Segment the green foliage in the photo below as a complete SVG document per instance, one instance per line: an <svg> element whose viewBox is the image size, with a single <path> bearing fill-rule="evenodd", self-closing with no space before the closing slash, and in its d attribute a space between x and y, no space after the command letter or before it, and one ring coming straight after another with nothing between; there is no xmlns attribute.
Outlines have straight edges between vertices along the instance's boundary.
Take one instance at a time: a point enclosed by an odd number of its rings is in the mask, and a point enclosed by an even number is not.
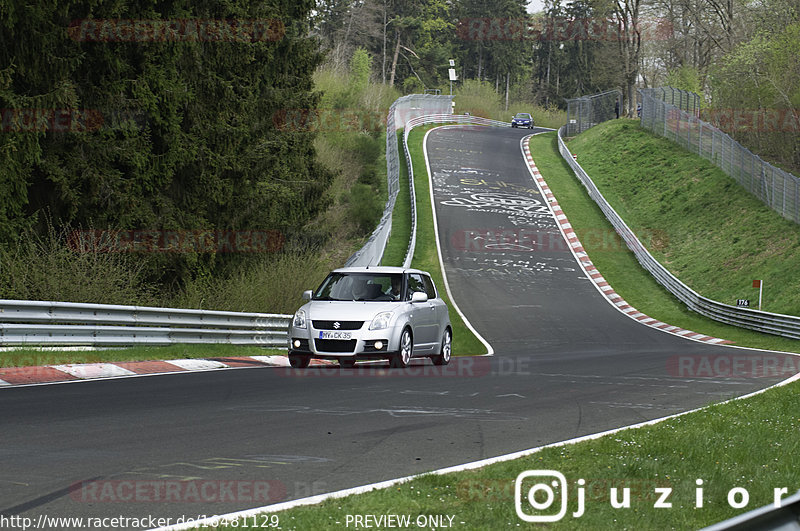
<svg viewBox="0 0 800 531"><path fill-rule="evenodd" d="M223 276L199 278L189 282L185 289L171 304L177 307L198 308L220 310L254 312L293 313L303 302L300 296L304 290L316 288L330 270L331 266L317 251L298 254L286 253L274 256L263 256L258 260L236 269Z"/></svg>
<svg viewBox="0 0 800 531"><path fill-rule="evenodd" d="M510 102L507 112L500 96L489 83L476 80L466 80L456 91L455 104L455 112L461 114L468 112L472 115L503 121L509 121L516 112L527 112L531 114L537 126L555 128L559 127L566 122L566 112L553 106L545 107L523 100L514 100Z"/></svg>
<svg viewBox="0 0 800 531"><path fill-rule="evenodd" d="M362 48L358 48L353 54L351 61L351 86L353 90L360 94L364 91L369 81L371 65L371 59L368 52Z"/></svg>
<svg viewBox="0 0 800 531"><path fill-rule="evenodd" d="M122 4L103 0L95 2L20 4L3 11L0 24L3 46L0 50L0 108L78 111L100 119L82 130L57 131L51 128L0 131L0 162L4 171L0 192L0 241L10 242L21 228L35 222L41 234L46 230L40 214L47 213L55 225L134 229L285 229L310 220L326 206L324 193L333 177L315 162L312 133L280 128L279 118L286 110L315 108L319 96L313 92L311 76L321 59L314 42L305 35L305 20L315 3L309 0L286 0L255 4L241 0L223 3L195 2ZM89 19L118 21L122 19L280 20L286 32L277 39L248 42L119 42L80 37L80 24L70 33L69 21ZM165 255L146 258L151 275L166 282L181 281L194 271L210 271L229 259L215 256Z"/></svg>
<svg viewBox="0 0 800 531"><path fill-rule="evenodd" d="M407 94L418 94L423 93L425 88L423 83L417 77L411 76L404 80L402 84L403 88L403 92Z"/></svg>
<svg viewBox="0 0 800 531"><path fill-rule="evenodd" d="M455 101L456 103L455 112L461 114L468 112L474 116L479 116L488 118L492 118L491 112L501 107L501 98L490 83L478 80L471 80L465 80L455 92Z"/></svg>
<svg viewBox="0 0 800 531"><path fill-rule="evenodd" d="M348 211L352 220L356 222L360 229L364 233L368 233L375 229L377 222L380 218L383 210L383 202L374 200L375 194L375 189L369 185L358 182L352 186L348 200Z"/></svg>
<svg viewBox="0 0 800 531"><path fill-rule="evenodd" d="M665 83L667 86L695 93L700 96L701 105L704 103L702 82L700 73L697 69L687 65L684 65L674 70L668 72Z"/></svg>
<svg viewBox="0 0 800 531"><path fill-rule="evenodd" d="M0 299L47 300L117 304L131 304L150 305L158 303L156 286L147 282L143 262L137 257L122 253L77 250L74 245L70 245L70 233L65 231L59 232L48 225L48 232L42 236L35 234L29 229L20 237L17 245L0 248Z"/></svg>
<svg viewBox="0 0 800 531"><path fill-rule="evenodd" d="M796 173L800 171L800 105L800 22L796 22L773 34L760 34L737 47L714 68L710 75L713 107L720 110L754 114L761 118L743 127L724 127L729 134L761 155ZM768 115L783 117L777 125Z"/></svg>

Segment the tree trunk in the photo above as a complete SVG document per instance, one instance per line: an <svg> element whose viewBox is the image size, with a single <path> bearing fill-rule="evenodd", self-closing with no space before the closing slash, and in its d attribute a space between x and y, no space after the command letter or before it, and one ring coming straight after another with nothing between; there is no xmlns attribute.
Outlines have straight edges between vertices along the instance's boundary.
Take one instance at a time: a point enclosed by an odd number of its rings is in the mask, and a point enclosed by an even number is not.
<svg viewBox="0 0 800 531"><path fill-rule="evenodd" d="M386 59L387 31L387 11L386 0L384 0L383 19L383 31L382 35L383 39L382 46L382 84L386 85Z"/></svg>
<svg viewBox="0 0 800 531"><path fill-rule="evenodd" d="M505 111L508 111L509 105L509 87L510 73L506 73L506 80L505 101Z"/></svg>
<svg viewBox="0 0 800 531"><path fill-rule="evenodd" d="M397 64L399 55L400 43L400 35L399 31L396 31L396 44L392 63L390 73L390 78L389 85L394 86L396 71Z"/></svg>

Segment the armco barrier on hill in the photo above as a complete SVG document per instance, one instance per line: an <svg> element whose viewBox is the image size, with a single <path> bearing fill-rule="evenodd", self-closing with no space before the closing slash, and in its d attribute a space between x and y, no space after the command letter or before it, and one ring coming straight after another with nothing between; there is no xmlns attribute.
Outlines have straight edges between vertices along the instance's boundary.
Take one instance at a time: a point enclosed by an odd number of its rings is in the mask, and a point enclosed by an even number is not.
<svg viewBox="0 0 800 531"><path fill-rule="evenodd" d="M703 297L684 284L656 260L641 243L633 232L605 199L589 176L572 156L562 137L564 126L558 131L558 143L560 153L586 188L590 197L595 201L640 263L656 280L690 309L706 317L728 324L757 331L800 340L800 317L773 313L732 306Z"/></svg>

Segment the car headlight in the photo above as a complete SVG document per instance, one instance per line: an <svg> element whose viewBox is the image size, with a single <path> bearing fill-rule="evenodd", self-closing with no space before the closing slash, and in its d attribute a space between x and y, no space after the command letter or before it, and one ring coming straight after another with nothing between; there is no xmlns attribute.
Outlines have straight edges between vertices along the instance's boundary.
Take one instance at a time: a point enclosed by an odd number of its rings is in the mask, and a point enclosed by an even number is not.
<svg viewBox="0 0 800 531"><path fill-rule="evenodd" d="M382 312L376 315L373 319L370 325L369 330L381 330L387 328L394 312L388 311L386 312Z"/></svg>
<svg viewBox="0 0 800 531"><path fill-rule="evenodd" d="M295 314L293 318L293 327L301 329L306 329L306 315L304 310L300 309Z"/></svg>

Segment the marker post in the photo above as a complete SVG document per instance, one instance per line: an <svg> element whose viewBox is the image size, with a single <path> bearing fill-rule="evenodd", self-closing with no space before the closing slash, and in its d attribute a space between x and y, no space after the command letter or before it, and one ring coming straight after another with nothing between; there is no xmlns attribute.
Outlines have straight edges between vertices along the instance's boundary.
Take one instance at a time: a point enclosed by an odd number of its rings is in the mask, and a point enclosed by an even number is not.
<svg viewBox="0 0 800 531"><path fill-rule="evenodd" d="M758 288L759 290L759 305L758 307L760 311L761 309L762 303L763 285L763 281L761 280L753 280L753 288Z"/></svg>

